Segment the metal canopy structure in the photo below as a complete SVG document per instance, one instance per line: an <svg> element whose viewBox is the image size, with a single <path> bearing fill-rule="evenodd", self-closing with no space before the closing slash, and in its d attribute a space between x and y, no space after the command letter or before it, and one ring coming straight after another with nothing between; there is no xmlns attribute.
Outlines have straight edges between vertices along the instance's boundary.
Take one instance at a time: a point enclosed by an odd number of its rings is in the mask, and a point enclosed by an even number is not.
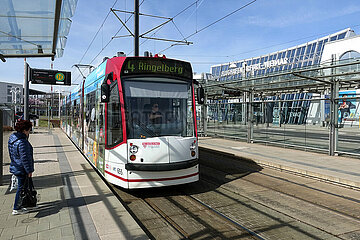
<svg viewBox="0 0 360 240"><path fill-rule="evenodd" d="M236 79L229 81L219 81L216 79L211 79L204 85L206 90L208 99L222 99L237 96L242 93L248 93L261 94L261 96L273 96L280 93L311 92L316 93L320 93L330 89L333 84L338 83L338 90L342 90L358 88L360 83L360 59L351 59L353 60L338 61L289 71L283 71L264 76Z"/></svg>
<svg viewBox="0 0 360 240"><path fill-rule="evenodd" d="M62 57L71 24L70 18L74 15L75 9L77 4L77 0L34 0L30 1L26 0L7 0L2 2L0 10L0 57L3 62L7 58L42 57Z"/></svg>
<svg viewBox="0 0 360 240"><path fill-rule="evenodd" d="M291 71L280 71L276 73L263 76L256 76L252 73L244 76L249 76L251 77L222 81L215 79L204 80L202 84L206 91L205 98L205 102L208 100L216 102L228 102L232 98L241 98L242 102L246 106L247 132L247 140L249 143L253 141L253 131L254 129L253 122L254 103L278 102L293 101L280 98L280 95L295 93L316 93L312 98L300 99L296 99L295 101L311 101L328 100L330 104L329 139L329 155L334 155L337 148L338 124L338 103L341 98L339 96L339 91L343 90L356 89L360 87L360 58L353 58L340 61L335 61L327 62L309 67L296 69ZM206 134L207 124L204 117L203 122L204 133ZM203 116L207 115L205 105L203 108ZM360 97L356 96L347 99L360 99Z"/></svg>

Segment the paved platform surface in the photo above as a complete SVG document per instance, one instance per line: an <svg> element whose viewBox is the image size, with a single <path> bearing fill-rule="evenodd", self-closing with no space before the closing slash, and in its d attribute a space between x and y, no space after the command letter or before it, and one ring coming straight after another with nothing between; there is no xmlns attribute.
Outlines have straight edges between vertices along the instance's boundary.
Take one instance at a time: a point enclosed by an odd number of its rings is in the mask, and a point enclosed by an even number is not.
<svg viewBox="0 0 360 240"><path fill-rule="evenodd" d="M4 149L3 184L0 188L0 240L17 239L32 239L36 240L55 239L67 240L72 239L90 240L103 239L109 240L114 239L149 239L143 231L90 165L61 130L35 129L34 133L29 136L34 149L35 169L33 176L34 184L40 196L37 208L26 214L13 216L12 211L15 195L15 191L9 192L9 185L11 176L9 172L9 157L7 149L7 142L10 132L4 132Z"/></svg>
<svg viewBox="0 0 360 240"><path fill-rule="evenodd" d="M360 159L350 157L336 156L331 156L320 153L309 152L280 147L268 146L256 143L248 143L239 141L220 138L202 137L199 140L199 147L205 150L215 151L220 153L229 154L247 160L256 162L259 165L265 167L270 167L288 171L306 176L324 180L354 188L360 190Z"/></svg>

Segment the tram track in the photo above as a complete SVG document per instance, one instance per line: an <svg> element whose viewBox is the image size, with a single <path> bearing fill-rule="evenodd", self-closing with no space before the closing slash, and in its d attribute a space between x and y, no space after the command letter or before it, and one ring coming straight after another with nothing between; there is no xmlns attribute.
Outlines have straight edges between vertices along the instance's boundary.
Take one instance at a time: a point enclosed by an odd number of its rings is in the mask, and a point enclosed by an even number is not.
<svg viewBox="0 0 360 240"><path fill-rule="evenodd" d="M242 202L249 201L256 203L266 209L271 209L275 212L317 229L334 237L339 237L345 239L356 239L360 238L360 232L358 227L360 224L360 210L358 207L360 194L358 191L303 177L266 168L259 170L259 166L254 163L251 164L238 160L221 159L233 167L229 168L221 164L207 166L207 162L214 163L214 161L203 161L201 179L215 185L219 185L218 190L222 189L236 196L232 198L242 199ZM299 204L306 206L311 209L315 209L313 214L306 209L297 209L293 206L299 206ZM346 226L344 230L333 222L340 222L337 224ZM238 169L234 169L234 161L238 163ZM249 173L253 174L244 174L240 177L238 172ZM226 179L222 177L218 178L213 176L226 176ZM333 229L328 226L334 225ZM252 190L248 191L250 185ZM332 221L332 217L337 219ZM287 200L281 200L282 197Z"/></svg>
<svg viewBox="0 0 360 240"><path fill-rule="evenodd" d="M360 202L360 200L342 195L338 193L331 192L311 186L306 184L293 181L280 176L275 176L274 173L279 170L273 170L273 174L269 173L260 172L256 173L270 179L274 179L279 182L283 182L285 184L292 184L298 188L302 188L307 190L307 194L296 194L296 190L291 191L291 188L287 188L285 189L278 187L280 185L266 184L272 181L264 181L260 183L254 179L250 179L244 178L241 180L250 183L288 196L317 206L353 219L360 221L360 211L357 207ZM326 199L328 201L323 202L318 199L318 202L311 200L309 196L310 194L314 195L315 194L319 195L319 193L323 195L322 199ZM353 206L345 208L337 203L342 201L346 201ZM329 202L329 197L336 198L338 199L336 206ZM202 180L217 184L210 178L206 178L207 175L202 175L205 179ZM325 184L329 184L332 185L332 182L321 181ZM234 190L228 188L222 186L222 188L232 191ZM313 180L313 182L321 182L318 180ZM337 186L340 189L345 187L342 186ZM216 171L221 171L217 167ZM214 168L210 166L206 166L214 169ZM222 175L227 173L223 172ZM272 171L270 168L268 171ZM309 183L311 184L312 179Z"/></svg>
<svg viewBox="0 0 360 240"><path fill-rule="evenodd" d="M264 239L258 234L249 230L243 225L226 217L200 200L184 192L186 186L176 186L176 192L174 189L166 188L167 192L162 197L164 189L147 191L141 193L134 191L130 192L114 187L116 192L132 213L143 226L153 239L231 239Z"/></svg>
<svg viewBox="0 0 360 240"><path fill-rule="evenodd" d="M336 194L311 186L312 179L304 183L297 182L293 179L288 179L283 176L276 175L277 171L269 172L263 168L260 172L258 167L253 168L247 164L238 163L242 170L234 170L234 165L229 164L231 171L221 171L221 166L214 166L210 167L205 164L201 164L201 180L197 183L170 187L138 190L124 190L114 186L114 191L148 234L151 239L283 239L287 239L291 236L296 236L295 239L327 239L331 238L350 239L356 239L348 236L358 236L358 230L349 228L339 233L339 228L334 230L323 225L331 218L345 219L353 226L359 224L360 220L355 209L358 203L357 199ZM342 201L353 203L346 208L340 204L330 207L310 199L302 198L284 190L291 189L296 192L301 188L307 189L316 195L323 194L320 198L332 203L332 198L336 198L338 203ZM279 196L289 201L286 206L278 206L287 201L274 199L267 195L270 191L272 196ZM300 214L289 210L295 210L299 204L309 208L309 211L299 210ZM278 182L275 186L285 186L283 190L266 186L269 185L274 186L274 181ZM232 184L237 181L243 182L239 188ZM302 196L311 195L302 191L298 194ZM313 216L311 216L311 208L315 208ZM251 186L251 192L245 190ZM266 184L259 182L261 178ZM352 208L353 214L348 213ZM297 176L298 180L304 177Z"/></svg>
<svg viewBox="0 0 360 240"><path fill-rule="evenodd" d="M354 211L353 207L350 212L350 209L340 210L335 208L337 207L334 206L329 206L309 200L305 197L308 197L303 195L300 196L293 193L290 193L286 191L284 191L275 187L270 187L266 185L257 183L256 181L246 180L248 179L244 179L242 180L252 184L269 189L288 196L317 206L335 212L344 216L349 217L355 220L360 220L360 211ZM324 191L325 190L318 189L301 184L283 179L282 180L282 181L296 185L300 186L298 187L308 188L319 193L321 193L325 194L329 196L336 197L343 200L349 201L354 203L354 207L357 206L360 202L360 200L356 199L352 199L348 197ZM268 174L260 173L261 172L257 173L271 178L277 178L274 176L272 176ZM207 179L207 180L203 179L203 181L208 181L209 183L216 184L216 183L211 180ZM229 191L233 191L232 189L225 187L221 187Z"/></svg>
<svg viewBox="0 0 360 240"><path fill-rule="evenodd" d="M214 160L207 158L200 160L200 181L192 184L159 188L135 190L125 190L113 186L115 192L127 208L152 239L287 239L291 237L295 239L357 239L360 235L360 212L358 208L360 192L333 185L285 172L261 167L254 163L245 162L234 159L227 159L223 156L213 156ZM354 192L359 195L351 196Z"/></svg>
<svg viewBox="0 0 360 240"><path fill-rule="evenodd" d="M262 206L262 207L273 210L275 212L293 219L304 224L305 225L309 225L309 223L299 218L297 218L292 215L286 213L277 209L267 205L260 201L258 201L245 195L243 195L237 192L234 192L233 189L226 187L220 187L221 189L235 194L243 198ZM307 202L309 203L328 210L342 215L346 217L349 217L357 221L359 221L359 218L354 217L332 209L324 207L324 206L317 204L311 203L313 202ZM334 235L331 231L327 231L315 225L313 225L311 226L319 230L335 237L337 235ZM209 182L209 183L214 184L213 182ZM300 200L303 200L299 198L297 198ZM206 181L208 180L204 180L202 181ZM251 231L250 229L247 231ZM220 213L220 214L224 215L221 213Z"/></svg>
<svg viewBox="0 0 360 240"><path fill-rule="evenodd" d="M159 208L150 200L152 199L144 199L144 202L161 216L164 220L165 221L175 230L185 239L189 239L189 234L180 226L174 221L173 221L171 217L168 216Z"/></svg>

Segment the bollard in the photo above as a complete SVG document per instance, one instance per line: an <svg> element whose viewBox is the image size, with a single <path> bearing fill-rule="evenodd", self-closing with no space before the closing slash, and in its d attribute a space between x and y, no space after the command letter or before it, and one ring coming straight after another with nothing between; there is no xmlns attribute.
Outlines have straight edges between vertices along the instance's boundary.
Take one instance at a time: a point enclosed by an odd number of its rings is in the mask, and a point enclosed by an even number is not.
<svg viewBox="0 0 360 240"><path fill-rule="evenodd" d="M0 172L0 185L4 184L3 183L3 111L4 110L0 109L0 167L1 165Z"/></svg>

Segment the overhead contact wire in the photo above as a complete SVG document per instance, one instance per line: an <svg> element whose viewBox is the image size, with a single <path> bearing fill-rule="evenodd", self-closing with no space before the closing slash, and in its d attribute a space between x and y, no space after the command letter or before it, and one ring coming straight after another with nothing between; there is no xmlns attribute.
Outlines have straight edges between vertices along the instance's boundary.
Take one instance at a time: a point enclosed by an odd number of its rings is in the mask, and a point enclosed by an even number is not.
<svg viewBox="0 0 360 240"><path fill-rule="evenodd" d="M251 5L252 4L258 0L254 0L250 2L237 9L221 18L213 22L197 31L191 34L182 40L187 40L189 38L199 33L213 25L234 14L235 13ZM159 52L163 52L169 49L178 44L172 44L172 45L165 49Z"/></svg>

